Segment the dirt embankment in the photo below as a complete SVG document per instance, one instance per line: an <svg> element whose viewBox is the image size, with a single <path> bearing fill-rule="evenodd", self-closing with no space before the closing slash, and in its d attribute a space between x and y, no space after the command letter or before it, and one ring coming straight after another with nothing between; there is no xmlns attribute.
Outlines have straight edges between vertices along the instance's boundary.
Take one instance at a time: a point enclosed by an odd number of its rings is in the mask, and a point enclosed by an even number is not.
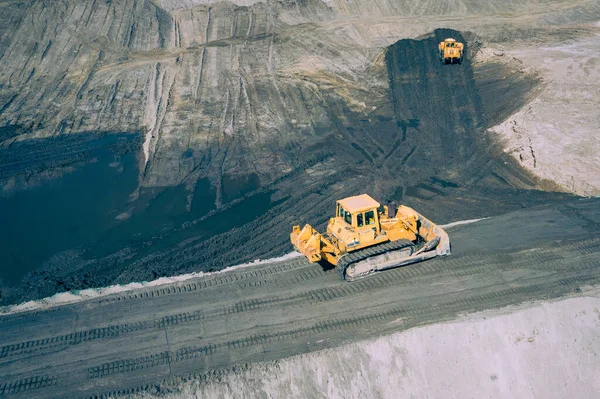
<svg viewBox="0 0 600 399"><path fill-rule="evenodd" d="M354 110L368 113L378 103L379 91L388 88L385 76L372 73L382 50L400 39L417 37L442 27L471 31L493 44L518 42L536 45L589 35L590 25L600 19L598 3L590 0L544 1L455 1L331 1L311 0L303 2L177 0L149 1L118 0L102 3L88 0L49 4L35 2L21 6L11 0L0 4L0 124L21 127L20 139L92 131L147 131L141 161L143 186L161 186L185 183L190 188L198 178L209 177L221 194L223 177L256 174L264 185L292 171L309 148L306 143L319 141L323 131L336 123L328 110L328 93L335 92Z"/></svg>

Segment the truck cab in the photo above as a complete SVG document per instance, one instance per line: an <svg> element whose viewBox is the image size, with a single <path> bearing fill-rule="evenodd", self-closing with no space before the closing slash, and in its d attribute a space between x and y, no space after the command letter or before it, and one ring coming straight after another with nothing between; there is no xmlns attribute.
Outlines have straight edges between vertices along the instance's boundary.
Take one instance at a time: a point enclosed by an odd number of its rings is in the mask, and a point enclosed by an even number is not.
<svg viewBox="0 0 600 399"><path fill-rule="evenodd" d="M346 223L356 229L368 227L379 231L379 219L377 210L380 206L380 204L364 193L363 195L356 196L337 201L337 210L336 214Z"/></svg>

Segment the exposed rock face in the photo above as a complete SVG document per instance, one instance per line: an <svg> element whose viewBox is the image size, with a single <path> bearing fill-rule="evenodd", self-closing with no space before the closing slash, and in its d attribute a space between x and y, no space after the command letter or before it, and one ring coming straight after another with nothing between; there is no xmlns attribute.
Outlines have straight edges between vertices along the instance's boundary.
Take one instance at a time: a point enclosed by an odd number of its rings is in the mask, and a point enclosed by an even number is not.
<svg viewBox="0 0 600 399"><path fill-rule="evenodd" d="M280 19L288 19L296 24L331 14L330 8L320 2L304 5L301 9L283 4L256 4L252 9L227 3L192 8L169 13L147 1L90 2L65 2L48 6L42 2L26 4L12 12L17 14L4 32L2 63L2 122L29 128L36 137L85 131L135 131L143 128L147 131L143 149L144 185L176 185L197 171L219 179L224 171L248 173L258 172L266 181L289 170L289 162L283 162L274 148L284 147L298 140L298 135L289 132L295 124L305 137L324 116L315 86L279 74L297 55L312 54L312 43L304 43L285 34L286 24ZM11 15L11 5L5 4L2 15ZM281 47L282 40L296 41ZM308 59L308 69L317 70ZM188 149L191 156L181 157Z"/></svg>

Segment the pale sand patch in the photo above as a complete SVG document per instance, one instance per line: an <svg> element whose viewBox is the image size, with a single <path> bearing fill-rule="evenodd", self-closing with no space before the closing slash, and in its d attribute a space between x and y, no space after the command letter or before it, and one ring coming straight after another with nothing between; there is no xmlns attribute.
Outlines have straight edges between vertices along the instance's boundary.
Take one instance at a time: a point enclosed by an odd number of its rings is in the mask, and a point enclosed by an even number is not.
<svg viewBox="0 0 600 399"><path fill-rule="evenodd" d="M491 130L507 141L506 151L513 155L523 166L542 178L553 180L567 190L580 195L589 196L600 196L600 95L600 33L596 35L567 44L554 47L531 47L504 51L506 57L513 57L539 72L543 80L545 87L535 99L504 122Z"/></svg>
<svg viewBox="0 0 600 399"><path fill-rule="evenodd" d="M114 218L117 220L125 220L130 218L132 214L132 210L128 210L126 211L121 213Z"/></svg>
<svg viewBox="0 0 600 399"><path fill-rule="evenodd" d="M457 226L471 224L482 220L489 219L487 218L481 218L477 219L472 219L452 222L444 225L440 225L439 227L443 228L441 229L446 229Z"/></svg>

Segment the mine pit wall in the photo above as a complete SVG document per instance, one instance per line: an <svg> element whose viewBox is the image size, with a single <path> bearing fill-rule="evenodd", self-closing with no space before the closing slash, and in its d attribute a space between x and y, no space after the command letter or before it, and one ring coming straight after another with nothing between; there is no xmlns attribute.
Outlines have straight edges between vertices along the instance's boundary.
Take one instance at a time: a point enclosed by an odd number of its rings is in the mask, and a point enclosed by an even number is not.
<svg viewBox="0 0 600 399"><path fill-rule="evenodd" d="M69 270L80 268L91 275L89 285L102 286L201 270L215 270L237 263L289 253L287 226L308 222L320 228L332 214L332 200L365 191L382 201L394 200L404 202L438 223L482 217L544 202L566 199L566 195L540 192L536 189L555 191L556 187L537 180L486 136L485 129L514 112L539 88L536 76L494 61L472 63L473 53L481 44L473 34L438 29L440 15L447 17L448 26L469 26L466 16L477 17L471 30L499 42L545 37L552 25L543 18L565 11L544 4L512 2L500 6L515 15L510 21L488 16L499 7L493 2L457 9L452 2L401 5L385 0L375 4L310 1L297 6L291 3L193 3L169 2L168 12L151 3L119 0L108 3L87 2L15 7L3 2L1 15L8 28L0 34L2 44L0 83L0 124L15 127L10 134L0 130L1 146L8 146L16 139L57 134L76 134L84 130L131 131L146 130L140 152L141 187L156 188L183 185L191 197L199 182L209 181L215 191L214 221L240 204L267 203L267 208L230 231L208 238L186 232L181 245L128 257L99 255L96 259L75 260L73 265L51 264L39 278L45 296L53 294L53 273L60 270L70 289L87 288L80 276L69 276ZM469 54L464 65L442 67L435 58L437 42L449 34L466 41ZM377 24L359 16L390 16ZM581 4L592 16L598 4ZM235 187L234 181L251 181L244 190ZM41 21L32 28L25 21ZM418 40L396 40L421 35ZM572 18L583 18L584 12L577 12ZM222 248L233 248L224 255Z"/></svg>
<svg viewBox="0 0 600 399"><path fill-rule="evenodd" d="M590 20L599 6L590 3L554 6L552 2L467 2L458 7L454 2L344 1L269 2L255 1L220 2L199 0L158 2L121 0L101 4L91 0L85 2L13 7L11 2L2 5L6 30L0 33L2 67L0 93L0 124L24 127L24 137L88 131L137 131L145 128L142 186L194 185L192 181L209 176L217 187L225 175L242 175L255 171L264 185L289 173L310 148L305 142L326 144L322 130L334 131L338 122L326 108L331 94L356 112L379 107L380 89L388 84L383 76L373 79L379 52L400 37L416 37L440 26L428 20L433 16L444 16L448 26L461 26L483 34L491 41L514 41L533 36L546 36L546 26L563 25L572 20ZM493 12L512 13L516 22L496 21ZM369 17L388 17L374 25ZM279 148L292 149L281 155ZM531 27L526 32L519 22ZM37 21L32 27L24 21Z"/></svg>
<svg viewBox="0 0 600 399"><path fill-rule="evenodd" d="M322 105L323 95L332 90L356 110L378 105L363 100L373 89L361 78L380 50L400 37L414 37L435 29L434 24L414 19L435 15L451 16L447 26L458 26L462 15L480 16L498 11L520 13L530 8L545 8L550 15L555 11L545 2L540 5L520 2L474 2L458 8L453 2L417 4L384 0L373 3L310 0L301 4L246 1L225 2L203 1L164 1L157 3L122 0L99 4L90 2L57 4L47 8L35 3L30 7L3 6L7 29L1 35L6 47L1 55L5 73L0 75L0 81L11 82L0 89L0 123L23 126L37 136L88 131L128 131L147 130L144 160L152 158L143 177L143 186L170 186L209 175L216 185L224 174L240 174L256 170L265 184L293 169L294 157L278 156L277 148L292 146L307 150L298 136L321 142L319 131L335 124ZM374 31L366 30L362 21L343 22L340 17L388 17L397 19L383 20ZM480 28L503 40L504 27L489 27L490 22L483 19ZM22 21L30 20L40 21L32 28ZM383 79L374 85L387 84ZM191 156L181 157L188 150ZM241 153L250 154L246 160Z"/></svg>

